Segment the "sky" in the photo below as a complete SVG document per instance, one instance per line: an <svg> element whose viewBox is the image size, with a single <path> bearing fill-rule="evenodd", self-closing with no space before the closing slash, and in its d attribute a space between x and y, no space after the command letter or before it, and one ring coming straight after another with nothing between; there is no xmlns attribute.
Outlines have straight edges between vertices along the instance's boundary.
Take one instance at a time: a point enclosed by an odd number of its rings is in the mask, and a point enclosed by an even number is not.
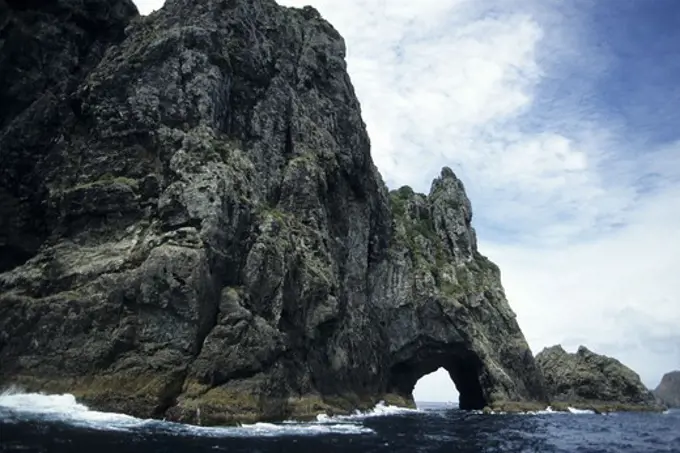
<svg viewBox="0 0 680 453"><path fill-rule="evenodd" d="M443 165L450 166L463 181L473 206L480 251L500 265L505 292L534 353L558 343L573 352L581 343L598 353L611 355L637 371L647 386L656 387L663 373L680 367L680 209L680 2L673 0L429 0L277 0L282 5L300 7L311 3L346 38L348 69L360 101L371 140L373 158L390 189L406 185L425 193ZM457 393L447 374L442 369L420 380L413 395L420 401L457 401ZM137 0L142 14L159 7L163 1Z"/></svg>

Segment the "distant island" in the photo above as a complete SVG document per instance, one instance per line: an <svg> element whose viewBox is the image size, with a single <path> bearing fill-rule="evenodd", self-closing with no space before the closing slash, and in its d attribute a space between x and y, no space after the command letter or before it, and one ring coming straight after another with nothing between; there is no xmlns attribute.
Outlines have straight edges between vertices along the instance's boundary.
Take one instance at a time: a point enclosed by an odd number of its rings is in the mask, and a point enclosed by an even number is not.
<svg viewBox="0 0 680 453"><path fill-rule="evenodd" d="M680 408L680 370L674 371L668 373L663 376L660 383L654 391L655 396L664 404L672 408Z"/></svg>
<svg viewBox="0 0 680 453"><path fill-rule="evenodd" d="M639 375L616 359L595 353L581 345L575 353L568 353L558 345L542 350L536 357L537 363L545 379L545 383L551 398L552 404L555 408L572 407L579 409L588 409L599 413L617 411L659 411L665 408L657 402L654 395L644 386Z"/></svg>

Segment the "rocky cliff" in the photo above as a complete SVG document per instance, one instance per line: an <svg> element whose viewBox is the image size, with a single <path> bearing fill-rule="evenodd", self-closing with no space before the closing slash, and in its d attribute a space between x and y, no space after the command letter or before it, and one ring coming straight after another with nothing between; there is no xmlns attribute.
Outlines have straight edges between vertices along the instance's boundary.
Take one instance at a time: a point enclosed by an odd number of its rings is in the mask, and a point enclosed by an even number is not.
<svg viewBox="0 0 680 453"><path fill-rule="evenodd" d="M661 410L653 394L645 387L636 373L616 359L594 353L583 346L579 347L576 353L568 353L558 345L543 350L535 357L545 379L546 386L554 405L559 408L565 405L583 409L591 409L597 412L606 412L624 410Z"/></svg>
<svg viewBox="0 0 680 453"><path fill-rule="evenodd" d="M389 193L371 160L369 140L346 68L344 39L312 8L284 9L271 0L169 0L160 12L141 18L129 0L0 1L0 275L0 385L18 384L29 390L72 393L95 408L194 422L199 408L204 423L281 418L364 407L384 398L408 403L417 378L445 366L460 392L462 408L478 408L510 401L545 403L547 399L536 364L504 295L498 268L478 252L470 205L462 184L449 168L442 171L426 197L405 188Z"/></svg>
<svg viewBox="0 0 680 453"><path fill-rule="evenodd" d="M674 371L668 373L663 376L661 381L654 391L654 395L665 405L672 408L680 408L680 371Z"/></svg>

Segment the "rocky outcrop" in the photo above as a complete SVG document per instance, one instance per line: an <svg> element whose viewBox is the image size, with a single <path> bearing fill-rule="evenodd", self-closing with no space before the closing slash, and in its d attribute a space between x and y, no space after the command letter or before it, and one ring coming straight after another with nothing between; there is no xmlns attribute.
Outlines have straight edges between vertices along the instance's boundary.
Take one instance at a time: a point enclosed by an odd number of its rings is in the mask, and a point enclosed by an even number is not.
<svg viewBox="0 0 680 453"><path fill-rule="evenodd" d="M542 380L526 342L504 295L498 267L478 252L475 231L471 226L472 210L462 184L449 168L444 168L439 178L434 181L428 196L417 194L407 187L391 192L390 196L394 222L392 237L387 259L379 264L372 276L374 283L373 303L381 309L379 317L385 322L384 336L389 339L391 391L404 396L409 395L418 379L442 366L448 370L460 393L460 405L464 408L500 407L508 402L525 400L522 395L532 395L541 403L546 401Z"/></svg>
<svg viewBox="0 0 680 453"><path fill-rule="evenodd" d="M668 373L663 376L660 383L654 391L654 395L665 405L672 408L680 408L680 371L674 371Z"/></svg>
<svg viewBox="0 0 680 453"><path fill-rule="evenodd" d="M0 385L22 385L28 390L72 393L96 408L194 422L199 408L204 423L300 417L373 405L380 399L408 402L418 377L445 366L460 391L462 408L479 408L509 401L545 403L547 399L535 361L504 295L498 268L478 252L470 205L462 184L450 169L444 169L427 196L403 189L389 193L371 160L369 141L346 69L344 40L313 8L285 9L271 0L168 0L162 11L140 18L129 0L72 0L19 2L0 0L0 161Z"/></svg>
<svg viewBox="0 0 680 453"><path fill-rule="evenodd" d="M606 412L626 410L658 410L662 409L656 402L654 395L643 385L638 374L615 359L592 352L583 346L579 347L576 353L567 353L560 345L543 349L536 357L536 361L545 379L545 383L554 405L559 408L566 405L577 408L594 410L598 412Z"/></svg>

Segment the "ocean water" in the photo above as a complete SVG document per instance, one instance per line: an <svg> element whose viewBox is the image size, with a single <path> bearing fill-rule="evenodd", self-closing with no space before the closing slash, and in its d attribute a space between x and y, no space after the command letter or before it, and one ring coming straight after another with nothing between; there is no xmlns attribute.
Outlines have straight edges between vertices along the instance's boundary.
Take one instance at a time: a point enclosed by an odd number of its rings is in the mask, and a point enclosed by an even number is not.
<svg viewBox="0 0 680 453"><path fill-rule="evenodd" d="M0 395L0 452L45 452L146 453L163 452L172 453L231 452L265 453L282 452L306 453L363 452L415 453L420 452L496 452L613 453L680 452L680 411L671 411L661 414L624 414L597 415L583 411L564 413L545 411L523 414L485 414L460 411L455 406L435 403L419 405L418 411L382 405L367 413L341 417L319 416L315 422L305 423L286 422L278 424L261 423L229 428L209 428L138 419L124 415L92 411L69 395L43 395L12 392Z"/></svg>

